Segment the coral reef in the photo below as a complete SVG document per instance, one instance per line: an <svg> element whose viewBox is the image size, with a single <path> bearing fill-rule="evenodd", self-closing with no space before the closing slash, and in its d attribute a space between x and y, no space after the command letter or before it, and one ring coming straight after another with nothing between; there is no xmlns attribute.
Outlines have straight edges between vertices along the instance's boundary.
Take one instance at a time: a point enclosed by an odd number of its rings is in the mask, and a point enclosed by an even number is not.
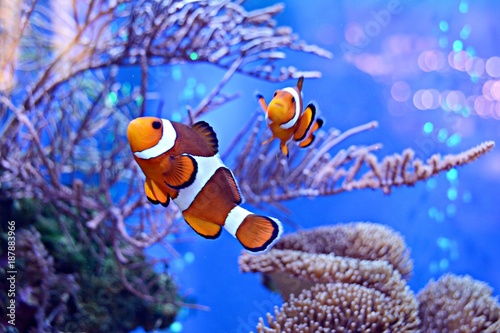
<svg viewBox="0 0 500 333"><path fill-rule="evenodd" d="M179 213L175 208L151 207L144 196L142 179L127 146L124 129L130 119L145 114L150 103L151 68L161 65L207 63L226 71L200 102L181 115L182 121L191 123L239 95L225 92L224 87L236 73L274 82L300 77L313 78L321 76L319 71L302 71L291 66L280 66L287 49L327 58L332 57L329 52L300 40L290 28L277 25L274 19L284 8L281 4L250 11L244 9L241 1L216 1L194 0L52 1L0 1L0 42L5 52L0 52L0 197L8 206L19 205L36 213L31 221L24 214L16 217L23 250L18 258L33 264L19 267L23 274L33 273L20 287L26 297L20 316L34 314L29 324L38 329L54 329L100 331L126 331L139 324L149 329L167 326L180 306L195 306L178 301L176 288L167 272L154 272L153 267L168 263L168 257L158 262L146 256L143 250L157 243L173 253L171 242L184 230L177 224ZM380 164L373 153L382 145L353 146L330 153L339 143L356 134L377 127L374 121L342 132L336 129L320 134L313 145L300 153L292 148L290 159L275 161L276 153L271 146L262 147L262 117L256 117L245 127L225 155L236 154L234 170L247 201L256 205L263 202L272 205L298 197L331 195L362 188L382 189L387 194L396 186L411 185L452 167L470 162L493 148L493 142L486 142L461 154L445 156L434 155L426 162L416 159L410 150L385 158ZM414 299L403 283L411 272L411 264L404 249L397 250L397 242L377 248L380 257L364 257L375 251L361 240L358 254L339 248L327 253L277 252L282 260L297 258L296 269L304 270L311 261L335 262L341 268L346 256L351 256L350 269L339 273L338 278L349 285L349 298L370 297L377 303L385 297L398 304L402 298ZM338 282L329 280L329 266L314 268L316 276L308 280L308 274L295 271L292 279L300 277L310 290L338 295ZM268 279L271 285L289 273L269 264L275 275ZM138 79L123 82L124 67L137 73ZM352 244L368 235L356 236L359 231L344 231ZM389 319L382 321L385 328L396 323ZM244 142L241 151L235 154L237 142ZM387 284L397 286L399 292L391 292ZM131 307L143 314L135 318ZM50 211L41 213L39 205ZM395 268L379 259L391 261Z"/></svg>
<svg viewBox="0 0 500 333"><path fill-rule="evenodd" d="M101 235L102 244L82 240L78 230L72 220L64 219L58 223L56 211L47 207L41 211L38 204L32 200L26 199L14 202L2 202L2 216L20 222L16 237L16 271L17 313L16 328L21 332L32 330L39 331L49 331L56 326L60 331L117 332L127 332L139 326L149 329L168 327L173 321L179 308L176 303L179 299L176 286L169 274L153 270L153 264L146 261L141 251L129 256L132 266L136 266L135 270L126 272L129 279L140 279L144 286L143 292L156 296L153 301L146 300L126 289L121 282L120 273L116 264L110 239ZM3 267L0 271L2 290L6 290L6 271ZM7 232L2 224L0 237L3 242ZM3 304L6 300L6 296L3 292L0 298ZM2 249L1 260L5 260L6 254ZM90 238L94 238L92 234L86 234Z"/></svg>
<svg viewBox="0 0 500 333"><path fill-rule="evenodd" d="M446 274L435 281L430 281L424 289L416 296L419 303L419 312L422 319L422 324L421 328L423 332L498 332L500 327L500 306L497 298L492 298L492 290L486 283L474 280L469 276L465 276L461 277L450 274Z"/></svg>
<svg viewBox="0 0 500 333"><path fill-rule="evenodd" d="M491 295L491 289L485 284L469 277L445 276L436 282L430 282L416 297L406 284L401 271L408 280L412 265L403 238L387 227L371 223L352 223L344 225L317 228L286 236L276 244L276 248L261 256L255 256L245 253L241 254L239 261L240 269L244 272L263 272L265 285L281 293L285 302L279 309L275 306L274 315L267 314L267 327L262 317L257 326L258 333L315 331L320 332L357 332L361 331L380 332L477 332L482 331L493 332L500 326L500 304Z"/></svg>

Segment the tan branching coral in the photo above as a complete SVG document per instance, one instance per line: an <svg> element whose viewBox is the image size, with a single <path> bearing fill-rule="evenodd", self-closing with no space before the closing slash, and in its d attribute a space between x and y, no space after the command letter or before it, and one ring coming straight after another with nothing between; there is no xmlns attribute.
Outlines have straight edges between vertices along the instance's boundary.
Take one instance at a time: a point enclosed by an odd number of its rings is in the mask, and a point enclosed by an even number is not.
<svg viewBox="0 0 500 333"><path fill-rule="evenodd" d="M319 227L314 229L302 230L298 232L284 236L275 246L276 249L285 249L301 251L311 253L335 254L337 256L369 260L384 260L388 262L406 279L410 277L413 265L409 252L403 239L400 234L385 226L379 224L369 223L349 223L344 224Z"/></svg>
<svg viewBox="0 0 500 333"><path fill-rule="evenodd" d="M236 140L241 140L244 134L250 133L250 137L243 141L247 142L239 153L234 171L240 182L243 193L249 202L256 204L263 202L275 203L300 197L332 195L357 189L381 189L385 193L390 193L392 188L404 185L409 186L438 174L451 168L469 163L493 149L495 142L489 141L455 155L447 155L443 157L439 154L433 155L425 162L415 157L415 153L410 149L404 150L402 154L396 154L385 157L380 163L372 152L381 148L380 144L365 146L354 146L336 151L334 155L330 155L330 151L343 141L353 135L378 127L375 121L344 131L332 130L327 134L319 135L311 147L301 153L295 145L291 147L290 159L285 158L271 145L260 145L267 137L261 129L262 117L256 119ZM280 160L276 163L276 155Z"/></svg>
<svg viewBox="0 0 500 333"><path fill-rule="evenodd" d="M419 293L417 297L419 304L419 311L422 322L422 332L439 332L443 333L456 332L499 332L500 324L500 306L497 298L492 297L492 290L487 284L473 279L469 276L457 276L450 274L443 276L436 281L430 281L426 287Z"/></svg>
<svg viewBox="0 0 500 333"><path fill-rule="evenodd" d="M414 332L418 329L419 321L415 302L406 303L406 293L395 294L395 298L403 295L403 299L393 298L375 289L349 283L315 284L311 289L304 290L298 296L293 296L279 308L275 307L274 318L271 314L267 315L268 327L265 326L264 320L260 318L257 328L257 333L271 333L332 332Z"/></svg>

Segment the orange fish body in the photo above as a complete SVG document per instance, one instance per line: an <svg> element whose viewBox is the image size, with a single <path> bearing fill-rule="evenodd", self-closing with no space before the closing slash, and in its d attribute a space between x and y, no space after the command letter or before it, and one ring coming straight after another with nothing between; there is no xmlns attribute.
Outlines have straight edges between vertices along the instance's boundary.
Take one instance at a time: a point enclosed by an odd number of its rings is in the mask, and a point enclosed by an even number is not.
<svg viewBox="0 0 500 333"><path fill-rule="evenodd" d="M223 227L241 242L248 251L257 253L264 252L271 248L283 232L281 224L277 219L254 214L239 206L243 201L241 193L232 173L223 163L218 154L218 140L212 128L205 122L199 122L191 126L163 119L151 117L142 117L131 121L127 130L127 135L134 158L146 176L145 185L145 194L152 203L167 206L172 199L182 212L184 219L201 236L212 239L217 238Z"/></svg>
<svg viewBox="0 0 500 333"><path fill-rule="evenodd" d="M315 137L314 134L323 124L323 120L319 119L315 120L316 108L313 103L309 103L304 111L302 112L303 107L302 88L304 78L300 76L296 87L289 87L276 91L271 102L267 105L264 98L261 94L257 94L258 101L266 115L266 119L273 136L262 144L266 144L275 139L279 139L281 150L285 156L288 156L288 151L287 142L293 139L298 142L300 147L307 147L312 143Z"/></svg>

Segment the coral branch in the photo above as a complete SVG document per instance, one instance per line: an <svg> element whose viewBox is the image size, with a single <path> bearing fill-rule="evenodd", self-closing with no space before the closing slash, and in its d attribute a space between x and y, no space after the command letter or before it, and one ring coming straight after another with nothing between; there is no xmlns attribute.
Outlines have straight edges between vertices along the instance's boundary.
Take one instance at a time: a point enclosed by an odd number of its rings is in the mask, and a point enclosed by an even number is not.
<svg viewBox="0 0 500 333"><path fill-rule="evenodd" d="M263 202L278 202L305 196L309 197L331 195L358 189L380 189L387 194L395 187L413 185L417 182L427 179L451 168L469 163L493 149L494 142L488 141L456 155L447 155L442 158L440 154L433 155L425 162L414 158L414 152L407 148L403 153L385 157L382 162L378 162L377 158L372 152L381 148L380 143L369 146L354 146L338 150L334 156L330 156L330 151L347 138L376 127L377 122L371 122L348 130L342 133L332 129L328 135L319 134L315 143L305 151L299 151L297 146L291 147L291 159L285 159L275 148L271 149L269 145L264 146L260 145L264 140L261 128L262 116L254 122L253 129L248 131L250 134L236 159L234 171L239 180L244 195L249 202L256 204ZM235 149L236 144L231 144L231 150Z"/></svg>

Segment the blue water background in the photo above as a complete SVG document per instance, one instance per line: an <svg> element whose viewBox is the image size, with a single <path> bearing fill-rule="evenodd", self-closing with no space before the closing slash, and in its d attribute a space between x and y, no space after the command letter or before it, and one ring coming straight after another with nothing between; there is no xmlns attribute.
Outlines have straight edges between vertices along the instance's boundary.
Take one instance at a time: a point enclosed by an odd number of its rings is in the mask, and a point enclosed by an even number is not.
<svg viewBox="0 0 500 333"><path fill-rule="evenodd" d="M304 81L304 101L315 100L326 123L325 128L334 127L343 130L374 120L379 122L379 128L351 138L343 145L382 143L384 148L378 152L379 159L386 155L400 153L407 147L414 149L418 158L425 159L434 153L456 153L488 140L498 140L500 136L500 113L480 116L466 104L457 107L453 97L481 95L485 81L497 79L473 71L459 70L450 67L448 57L452 50L485 60L500 55L500 4L495 1L322 1L284 1L286 8L278 17L278 24L289 26L306 41L329 50L335 56L330 60L289 51L283 64L306 70L319 70L324 74L321 79ZM497 296L500 292L500 150L496 149L472 164L458 168L410 188L396 188L390 196L379 191L363 190L329 197L293 200L285 204L291 211L290 220L304 228L355 221L370 221L388 225L403 235L410 249L414 264L414 272L409 284L416 293L432 278L436 279L444 273L467 274L490 285ZM170 328L170 332L246 332L254 330L259 317L282 303L280 297L263 288L258 275L239 273L237 260L242 248L239 243L225 232L215 241L202 239L189 229L187 241L175 246L181 255L169 265L182 291L190 296L191 300L210 307L210 311L182 310L177 322ZM157 98L165 101L162 116L176 120L185 113L185 105L195 105L220 79L225 72L210 65L187 64L152 69L148 114L157 114ZM205 117L217 132L222 152L226 149L236 133L258 108L253 93L259 89L269 100L276 89L296 83L269 83L237 74L225 88L225 92L240 92L242 97ZM446 111L450 106L435 106L421 111L412 97L421 89L437 91L444 96L453 91L449 101L455 109ZM345 49L348 38L360 38L355 34L360 28L369 34L356 49ZM393 93L398 88L410 88L410 97L404 101L395 101ZM427 50L438 52L430 55L430 63L419 66L418 57ZM271 2L251 0L244 7L251 9L267 6ZM436 64L431 55L444 54L445 64ZM160 256L165 255L159 248L153 248L150 253ZM294 232L292 225L285 225L286 232ZM442 66L435 71L424 66ZM394 13L384 16L390 8ZM347 61L345 55L355 57ZM224 161L230 166L233 160Z"/></svg>

